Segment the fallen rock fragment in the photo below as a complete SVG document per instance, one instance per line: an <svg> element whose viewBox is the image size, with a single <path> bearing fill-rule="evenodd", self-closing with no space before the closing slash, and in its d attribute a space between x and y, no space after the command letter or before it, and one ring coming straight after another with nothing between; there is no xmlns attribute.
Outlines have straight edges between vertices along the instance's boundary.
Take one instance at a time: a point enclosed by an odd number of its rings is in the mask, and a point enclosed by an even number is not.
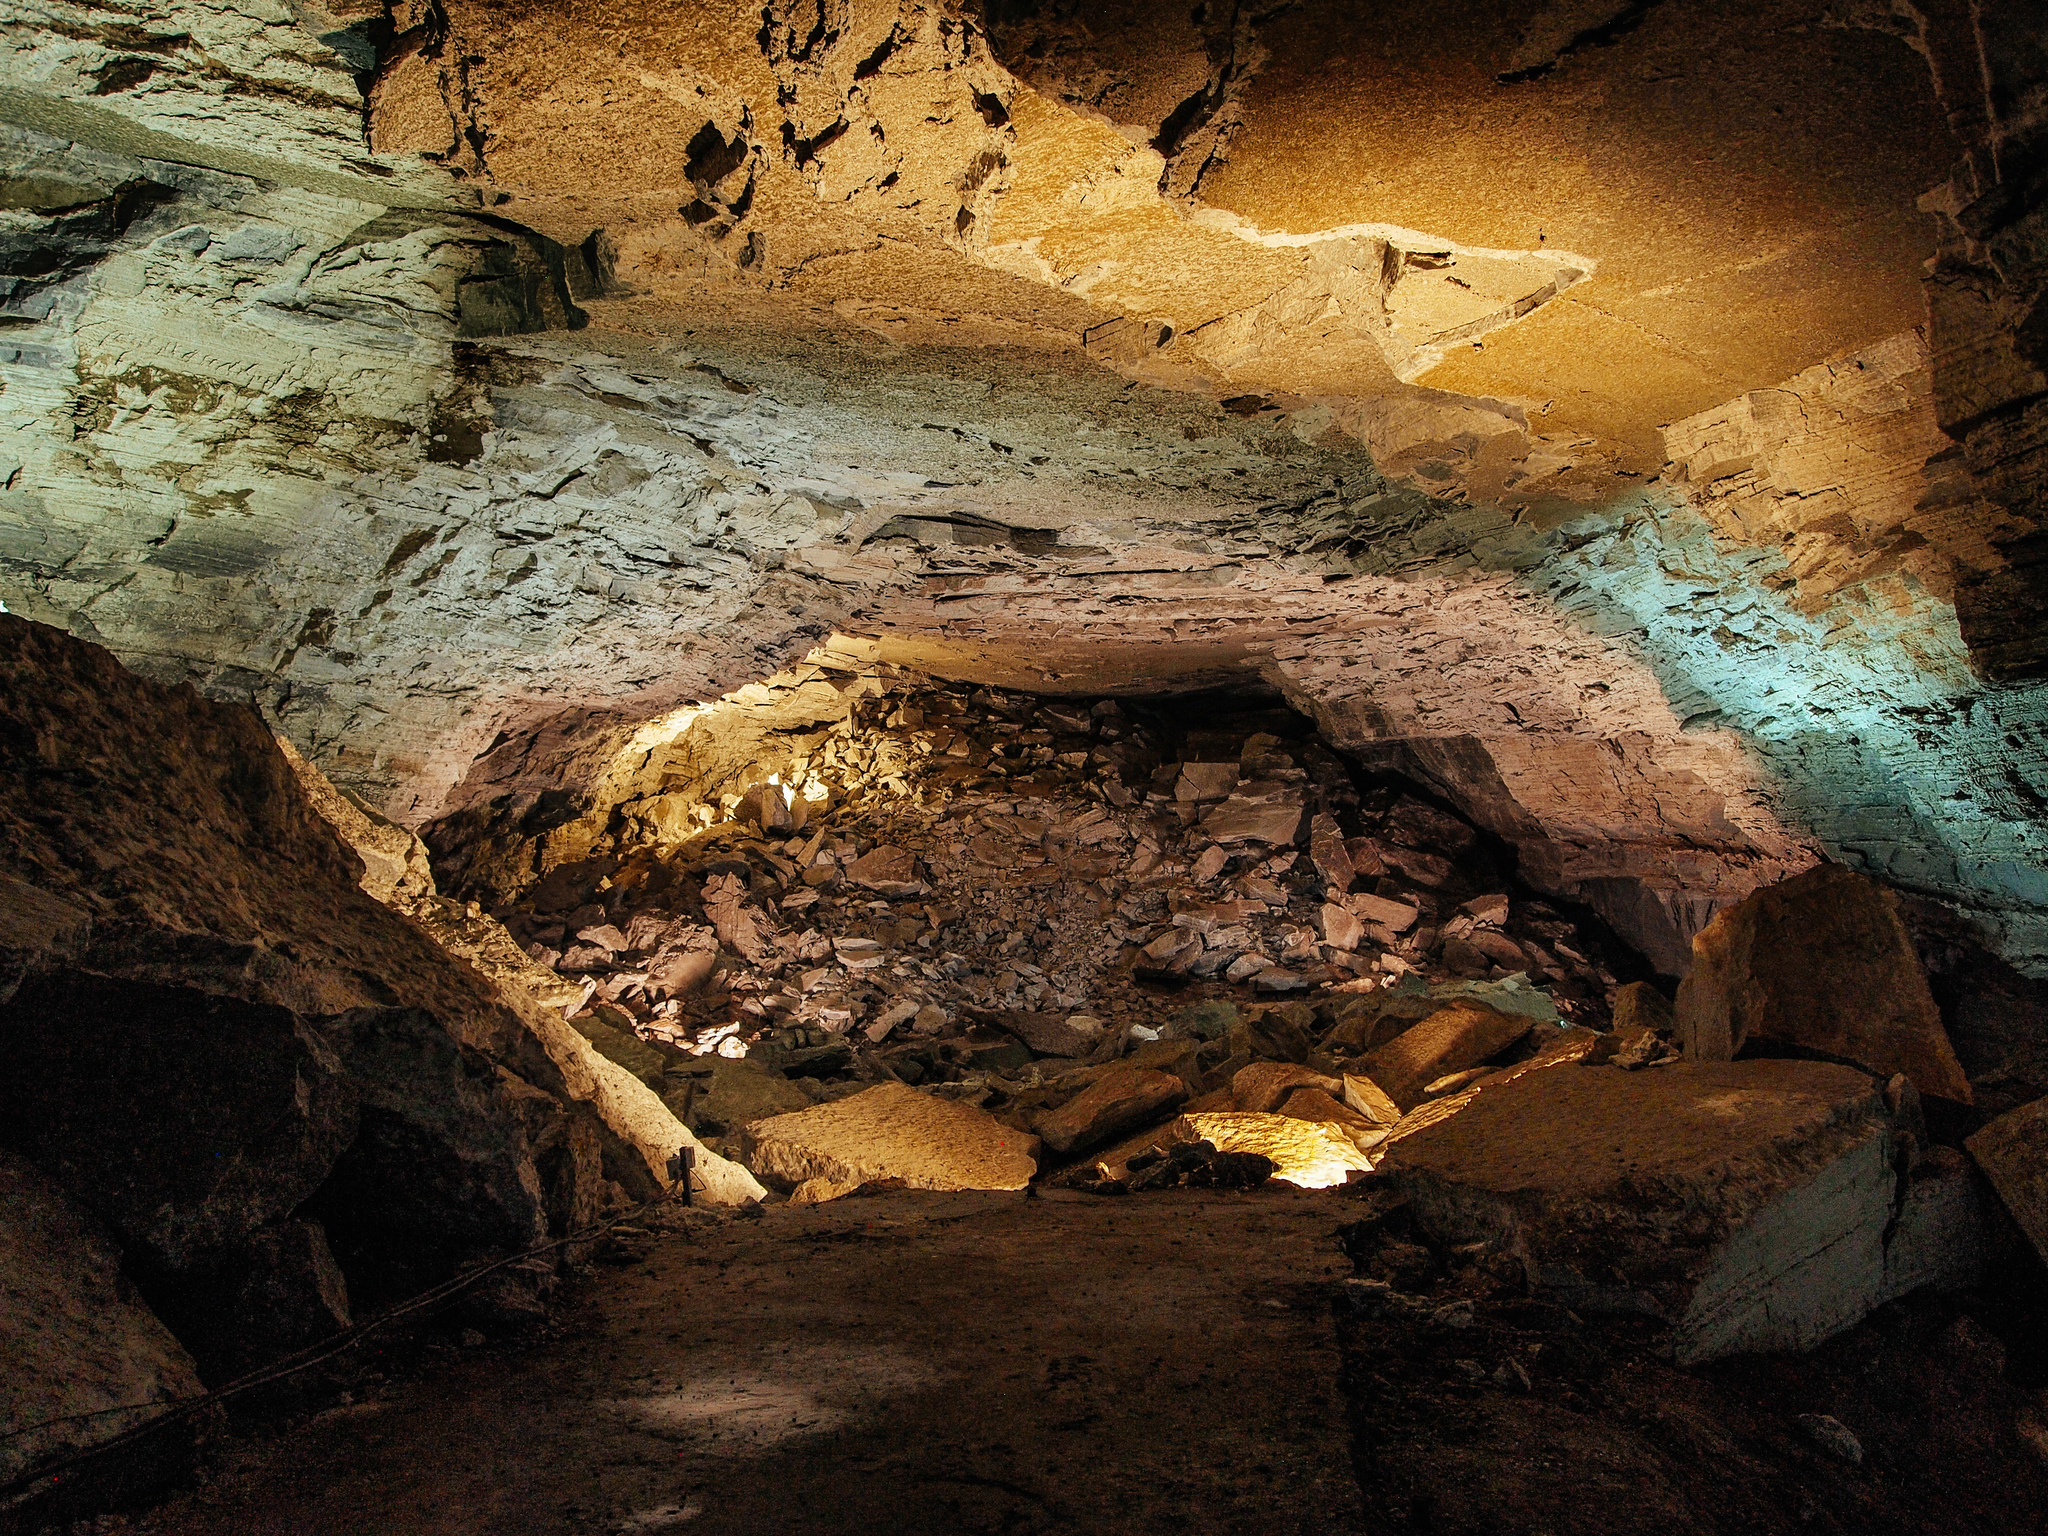
<svg viewBox="0 0 2048 1536"><path fill-rule="evenodd" d="M1175 799L1182 802L1199 802L1222 801L1229 797L1238 783L1239 765L1234 762L1192 762L1183 764L1174 786Z"/></svg>
<svg viewBox="0 0 2048 1536"><path fill-rule="evenodd" d="M1416 920L1419 914L1418 907L1367 893L1355 892L1344 896L1343 904L1363 921L1378 924L1395 933L1406 931Z"/></svg>
<svg viewBox="0 0 2048 1536"><path fill-rule="evenodd" d="M1360 1062L1363 1072L1405 1111L1422 1102L1427 1085L1447 1075L1472 1068L1526 1036L1536 1022L1525 1015L1506 1013L1463 999L1437 1011L1367 1055Z"/></svg>
<svg viewBox="0 0 2048 1536"><path fill-rule="evenodd" d="M1673 1321L1676 1357L1686 1363L1736 1352L1804 1348L1841 1331L1888 1298L1885 1250L1896 1190L1891 1116L1875 1083L1852 1068L1802 1061L1766 1060L1716 1064L1684 1064L1631 1074L1602 1070L1537 1071L1473 1096L1443 1120L1391 1141L1381 1172L1412 1202L1417 1219L1435 1240L1453 1244L1486 1242L1521 1259L1532 1279L1568 1304L1657 1312Z"/></svg>
<svg viewBox="0 0 2048 1536"><path fill-rule="evenodd" d="M1024 1188L1035 1172L1039 1139L1010 1128L978 1108L920 1093L902 1084L884 1083L834 1103L754 1122L740 1132L741 1161L764 1181L787 1191L817 1179L849 1190L877 1180L900 1179L906 1188L932 1190L1011 1190Z"/></svg>
<svg viewBox="0 0 2048 1536"><path fill-rule="evenodd" d="M663 1102L688 1126L707 1135L730 1135L754 1121L800 1111L811 1106L813 1099L786 1077L746 1058L730 1060L714 1056L703 1059L707 1067L662 1093Z"/></svg>
<svg viewBox="0 0 2048 1536"><path fill-rule="evenodd" d="M851 883L889 897L902 898L926 894L930 887L917 878L915 856L905 849L880 845L845 867L844 876Z"/></svg>
<svg viewBox="0 0 2048 1536"><path fill-rule="evenodd" d="M1015 1036L1035 1055L1046 1057L1077 1058L1086 1056L1100 1038L1100 1026L1090 1035L1073 1026L1066 1017L1055 1014L1007 1010L969 1009L969 1016L992 1024Z"/></svg>
<svg viewBox="0 0 2048 1536"><path fill-rule="evenodd" d="M1106 1073L1065 1104L1038 1117L1034 1127L1048 1148L1062 1156L1103 1144L1123 1132L1166 1113L1187 1099L1188 1089L1182 1078L1167 1072L1125 1066Z"/></svg>
<svg viewBox="0 0 2048 1536"><path fill-rule="evenodd" d="M1797 1415L1795 1421L1811 1442L1830 1455L1852 1465L1861 1466L1863 1459L1863 1449L1858 1438L1833 1416L1818 1414Z"/></svg>
<svg viewBox="0 0 2048 1536"><path fill-rule="evenodd" d="M1310 858L1324 882L1326 898L1334 900L1349 892L1356 879L1356 872L1349 855L1341 828L1334 817L1324 811L1312 816L1310 831Z"/></svg>
<svg viewBox="0 0 2048 1536"><path fill-rule="evenodd" d="M754 964L761 964L771 957L773 947L769 939L770 927L763 913L748 904L750 894L746 883L733 873L721 873L704 882L702 901L706 915L715 928L721 943Z"/></svg>
<svg viewBox="0 0 2048 1536"><path fill-rule="evenodd" d="M1689 1061L1726 1061L1754 1036L1857 1062L1882 1075L1903 1071L1921 1092L1969 1103L1972 1089L1955 1056L1894 893L1852 870L1826 863L1759 892L1718 914L1693 940L1693 968L1679 988L1674 1021L1677 1039Z"/></svg>
<svg viewBox="0 0 2048 1536"><path fill-rule="evenodd" d="M1343 1092L1343 1086L1339 1081L1306 1066L1285 1062L1260 1061L1243 1067L1231 1079L1231 1091L1236 1108L1243 1111L1261 1113L1273 1111L1290 1094L1298 1088L1311 1087L1333 1094Z"/></svg>
<svg viewBox="0 0 2048 1536"><path fill-rule="evenodd" d="M1368 1150L1386 1137L1386 1131L1321 1088L1304 1086L1294 1089L1278 1107L1277 1112L1285 1117L1335 1126L1363 1150Z"/></svg>
<svg viewBox="0 0 2048 1536"><path fill-rule="evenodd" d="M1610 997L1611 1026L1616 1033L1647 1030L1663 1038L1669 1038L1674 1028L1673 1005L1648 982L1634 982L1616 989Z"/></svg>
<svg viewBox="0 0 2048 1536"><path fill-rule="evenodd" d="M1306 815L1303 805L1295 800L1256 801L1234 795L1213 809L1203 820L1202 829L1217 843L1251 843L1280 847L1292 846L1300 839Z"/></svg>
<svg viewBox="0 0 2048 1536"><path fill-rule="evenodd" d="M1320 909L1319 918L1325 942L1338 949L1348 952L1356 951L1365 938L1365 928L1356 915L1345 907L1326 902Z"/></svg>
<svg viewBox="0 0 2048 1536"><path fill-rule="evenodd" d="M665 955L649 967L647 987L650 992L660 997L688 997L700 991L716 970L717 952L711 949L698 949Z"/></svg>
<svg viewBox="0 0 2048 1536"><path fill-rule="evenodd" d="M1310 979L1303 974L1276 966L1269 966L1257 970L1250 978L1253 989L1260 992L1281 993L1306 990L1311 984Z"/></svg>
<svg viewBox="0 0 2048 1536"><path fill-rule="evenodd" d="M1370 1078L1346 1072L1342 1078L1342 1101L1378 1127L1390 1128L1400 1119L1401 1113L1398 1106Z"/></svg>

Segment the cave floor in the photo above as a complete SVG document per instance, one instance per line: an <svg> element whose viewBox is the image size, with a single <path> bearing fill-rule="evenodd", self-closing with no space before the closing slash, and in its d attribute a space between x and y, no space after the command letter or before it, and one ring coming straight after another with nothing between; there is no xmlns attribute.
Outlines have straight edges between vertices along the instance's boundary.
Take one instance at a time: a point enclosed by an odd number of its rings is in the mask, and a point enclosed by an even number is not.
<svg viewBox="0 0 2048 1536"><path fill-rule="evenodd" d="M1352 1204L1336 1195L1269 1193L1112 1202L1082 1196L891 1193L816 1207L771 1206L750 1220L695 1214L586 1288L558 1337L536 1347L479 1350L362 1405L328 1412L137 1527L159 1533L691 1532L1323 1532L1361 1528L1326 1282L1350 1270L1334 1239Z"/></svg>
<svg viewBox="0 0 2048 1536"><path fill-rule="evenodd" d="M2048 1449L2029 1446L2048 1407L2036 1305L1984 1293L1909 1296L1806 1355L1739 1357L1680 1370L1644 1321L1582 1319L1551 1303L1498 1293L1404 1319L1354 1313L1338 1296L1353 1269L1339 1232L1362 1213L1357 1190L1302 1193L1271 1185L1249 1196L1179 1191L1110 1200L1057 1189L1026 1195L885 1192L821 1205L669 1213L655 1230L606 1241L593 1274L565 1296L546 1337L415 1355L394 1346L386 1380L276 1439L241 1442L210 1482L119 1528L140 1536L360 1533L999 1533L1412 1532L1446 1536L1618 1536L1629 1534L2048 1532ZM1860 1466L1827 1454L1798 1424L1813 1413L1834 1414L1862 1439Z"/></svg>

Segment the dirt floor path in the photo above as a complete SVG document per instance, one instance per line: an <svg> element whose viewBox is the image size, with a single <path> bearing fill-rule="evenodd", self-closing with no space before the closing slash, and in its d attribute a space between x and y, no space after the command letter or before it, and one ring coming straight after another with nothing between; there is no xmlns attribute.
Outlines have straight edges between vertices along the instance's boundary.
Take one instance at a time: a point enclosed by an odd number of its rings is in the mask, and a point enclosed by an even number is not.
<svg viewBox="0 0 2048 1536"><path fill-rule="evenodd" d="M1362 1528L1327 1282L1349 1271L1334 1237L1354 1206L1336 1195L1258 1193L1111 1201L1072 1196L890 1194L807 1208L773 1207L750 1219L692 1214L688 1231L658 1234L630 1267L605 1269L570 1310L562 1336L532 1348L477 1351L357 1407L331 1411L137 1525L148 1536L518 1533L1053 1533L1351 1532Z"/></svg>

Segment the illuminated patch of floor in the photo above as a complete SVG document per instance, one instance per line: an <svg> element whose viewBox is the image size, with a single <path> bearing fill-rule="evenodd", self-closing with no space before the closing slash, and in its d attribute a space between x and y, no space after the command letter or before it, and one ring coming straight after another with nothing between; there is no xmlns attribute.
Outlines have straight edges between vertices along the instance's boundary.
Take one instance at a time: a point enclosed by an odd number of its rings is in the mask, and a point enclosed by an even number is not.
<svg viewBox="0 0 2048 1536"><path fill-rule="evenodd" d="M750 1454L798 1436L828 1432L845 1424L857 1411L872 1408L881 1400L919 1387L933 1379L930 1370L905 1357L887 1353L859 1353L821 1348L788 1351L757 1372L719 1372L640 1396L613 1399L606 1405L661 1439L685 1443L695 1452L720 1456Z"/></svg>

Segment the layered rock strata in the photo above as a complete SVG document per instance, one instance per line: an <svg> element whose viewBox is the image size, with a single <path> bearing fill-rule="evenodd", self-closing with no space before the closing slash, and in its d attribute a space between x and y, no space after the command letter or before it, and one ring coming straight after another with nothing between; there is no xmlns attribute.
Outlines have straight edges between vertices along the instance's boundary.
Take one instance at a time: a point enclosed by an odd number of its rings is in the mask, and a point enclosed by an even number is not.
<svg viewBox="0 0 2048 1536"><path fill-rule="evenodd" d="M1707 326L1713 367L1679 366L1679 309L1767 261L1682 270L1671 251L1557 222L1594 193L1562 183L1528 206L1536 240L1390 183L1370 189L1400 221L1361 207L1275 235L1256 198L1282 192L1281 101L1313 116L1344 96L1343 71L1308 90L1302 62L1328 29L1306 9L1232 27L998 8L986 21L919 8L638 19L621 41L523 12L427 8L402 20L231 7L134 28L121 12L65 4L11 24L8 395L0 564L8 604L101 639L156 674L260 701L323 769L409 825L522 788L596 805L612 752L668 709L768 675L836 627L962 676L1054 683L1134 665L1125 637L1162 656L1141 675L1256 667L1326 719L1331 740L1435 781L1565 893L1593 899L1671 971L1711 910L1825 852L1962 908L2016 964L2041 965L2039 688L1982 686L1990 594L2023 567L2029 517L2025 26L1908 26L1970 156L1937 289L1932 373L1921 370L1907 267L1860 273L1802 235L1811 326ZM1459 90L1485 124L1512 101L1562 132L1598 79L1653 122L1720 122L1689 72L1674 114L1637 95L1623 60L1666 59L1699 18L1666 11L1607 49L1582 49L1539 17L1459 50ZM1888 252L1907 253L1905 200L1949 157L1926 101L1879 126L1850 196ZM1809 67L1861 80L1924 68L1896 38L1836 29ZM1530 387L1530 366L1558 352L1639 361L1580 395ZM596 165L586 114L601 96L658 130ZM1681 192L1727 243L1805 227L1791 203L1746 233L1720 227L1729 199L1688 178ZM1156 55L1180 107L1130 89L1130 47ZM487 337L575 323L585 311L613 331L514 347ZM1402 386L1424 354L1463 396ZM1998 381L1968 388L1971 326ZM1841 126L1799 118L1789 140L1816 145ZM1040 640L1065 633L1061 666L1035 666Z"/></svg>
<svg viewBox="0 0 2048 1536"><path fill-rule="evenodd" d="M1678 1359L1688 1362L1739 1351L1805 1348L1853 1324L1888 1297L1886 1258L1896 1196L1891 1118L1871 1079L1853 1069L1800 1062L1746 1062L1637 1072L1571 1067L1536 1072L1479 1097L1455 1115L1396 1143L1381 1171L1416 1204L1420 1223L1443 1243L1481 1242L1527 1266L1530 1278L1572 1305L1639 1310L1671 1319Z"/></svg>

